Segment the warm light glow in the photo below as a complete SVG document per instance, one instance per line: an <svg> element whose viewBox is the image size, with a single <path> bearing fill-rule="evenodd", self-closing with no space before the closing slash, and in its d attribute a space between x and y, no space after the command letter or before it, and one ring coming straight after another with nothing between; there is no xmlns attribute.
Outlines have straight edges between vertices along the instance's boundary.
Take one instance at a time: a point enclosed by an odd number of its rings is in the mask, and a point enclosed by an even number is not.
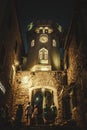
<svg viewBox="0 0 87 130"><path fill-rule="evenodd" d="M14 82L14 80L16 71L15 67L16 68L14 64L13 64L10 71L10 83L13 84Z"/></svg>
<svg viewBox="0 0 87 130"><path fill-rule="evenodd" d="M48 41L48 35L44 34L41 34L40 37L39 41L42 43L47 43Z"/></svg>
<svg viewBox="0 0 87 130"><path fill-rule="evenodd" d="M45 26L47 27L40 26L42 27L37 27L35 31L36 33L40 33L41 29L44 34L46 31L49 33L49 34L53 32L53 29L49 27Z"/></svg>
<svg viewBox="0 0 87 130"><path fill-rule="evenodd" d="M43 95L44 97L43 98L44 102L43 100L43 107L45 102L46 104L46 99L44 95L45 90L47 89L52 92L53 90L54 96L54 102L57 108L58 108L58 100L57 93L57 89L52 86L45 86L47 85L43 86L43 89L42 86L37 85L39 86L34 85L36 86L31 87L30 89L31 93L34 89L37 89L42 88Z"/></svg>
<svg viewBox="0 0 87 130"><path fill-rule="evenodd" d="M0 83L0 90L5 94L6 91L4 86L3 86L1 82Z"/></svg>
<svg viewBox="0 0 87 130"><path fill-rule="evenodd" d="M42 88L42 92L44 93L45 92L45 88Z"/></svg>
<svg viewBox="0 0 87 130"><path fill-rule="evenodd" d="M32 67L31 71L50 71L51 69L51 65L36 65Z"/></svg>
<svg viewBox="0 0 87 130"><path fill-rule="evenodd" d="M54 54L52 56L53 61L54 65L56 68L56 69L60 69L60 57L58 53L54 52Z"/></svg>
<svg viewBox="0 0 87 130"><path fill-rule="evenodd" d="M37 97L36 100L37 101L40 99Z"/></svg>
<svg viewBox="0 0 87 130"><path fill-rule="evenodd" d="M53 46L56 47L56 41L57 40L53 39Z"/></svg>
<svg viewBox="0 0 87 130"><path fill-rule="evenodd" d="M14 65L17 66L19 65L19 61L15 60L14 61Z"/></svg>
<svg viewBox="0 0 87 130"><path fill-rule="evenodd" d="M23 78L22 76L21 82L24 84L28 84L29 82L29 77L28 76L24 76Z"/></svg>

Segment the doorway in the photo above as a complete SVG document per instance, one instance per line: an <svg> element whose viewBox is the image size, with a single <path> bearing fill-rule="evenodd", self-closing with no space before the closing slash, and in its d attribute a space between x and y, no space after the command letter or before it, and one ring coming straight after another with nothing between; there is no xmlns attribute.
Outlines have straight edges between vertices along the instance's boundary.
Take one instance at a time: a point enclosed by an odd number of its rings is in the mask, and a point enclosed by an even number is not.
<svg viewBox="0 0 87 130"><path fill-rule="evenodd" d="M33 106L36 105L38 106L38 113L40 118L42 118L43 114L43 108L45 107L46 103L49 108L50 111L50 108L54 101L53 90L45 88L38 88L33 90L32 91L32 95L31 102ZM50 119L49 118L49 120L50 120Z"/></svg>

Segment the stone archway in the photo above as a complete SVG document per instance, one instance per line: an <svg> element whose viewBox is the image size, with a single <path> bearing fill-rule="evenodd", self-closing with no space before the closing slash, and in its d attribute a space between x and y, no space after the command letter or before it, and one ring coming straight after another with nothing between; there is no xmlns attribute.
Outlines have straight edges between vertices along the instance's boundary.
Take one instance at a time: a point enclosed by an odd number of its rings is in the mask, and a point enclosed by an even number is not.
<svg viewBox="0 0 87 130"><path fill-rule="evenodd" d="M32 102L32 95L33 91L37 89L38 90L40 89L42 91L45 89L50 96L50 93L54 94L53 95L53 99L52 99L54 102L58 110L59 108L59 103L58 103L59 101L58 94L60 90L58 89L60 86L59 82L58 81L55 77L55 72L32 72L32 73L28 71L26 72L18 73L17 77L16 75L15 85L13 89L14 93L13 104L13 112L14 112L13 114L15 115L16 108L16 104L23 104L23 108L25 111L26 106L29 101ZM25 120L24 118L23 116L23 120Z"/></svg>
<svg viewBox="0 0 87 130"><path fill-rule="evenodd" d="M54 101L54 91L51 89L46 88L48 87L44 88L46 87L43 88L39 87L35 87L35 89L32 89L31 96L31 102L37 103L36 104L40 102L44 103L43 104L43 105L49 103L50 106ZM34 101L32 101L32 100L33 100Z"/></svg>
<svg viewBox="0 0 87 130"><path fill-rule="evenodd" d="M58 96L57 96L57 89L53 88L52 86L43 86L43 87L42 86L36 86L31 88L31 89L29 89L29 92L30 94L29 95L30 95L30 98L29 98L32 103L32 98L35 94L34 92L37 91L37 93L36 93L36 100L39 100L38 98L39 98L38 93L40 94L40 96L42 98L42 102L44 106L46 103L49 103L49 106L51 106L52 105L53 101L57 108L58 108ZM38 92L39 91L39 92ZM41 100L41 99L40 99ZM50 100L50 101L49 101Z"/></svg>
<svg viewBox="0 0 87 130"><path fill-rule="evenodd" d="M53 77L54 73L50 72L52 73L44 72L35 72L35 74L32 79L31 82L32 82L30 87L29 88L29 99L31 102L32 98L32 93L33 91L38 89L39 91L41 88L41 91L45 90L43 89L48 90L48 92L52 92L53 97L53 101L58 109L58 91L57 93L58 88L58 84L57 80Z"/></svg>
<svg viewBox="0 0 87 130"><path fill-rule="evenodd" d="M43 120L43 111L46 106L48 107L49 111L47 112L49 116L48 115L49 118L47 120L49 123L52 122L52 117L53 119L52 114L51 107L54 102L55 105L57 109L58 107L57 94L57 90L52 88L51 86L42 86L44 87L38 86L33 87L30 91L31 95L31 96L30 100L31 99L30 101L33 106L36 105L38 106L38 110L39 114L38 112L39 116L39 120Z"/></svg>

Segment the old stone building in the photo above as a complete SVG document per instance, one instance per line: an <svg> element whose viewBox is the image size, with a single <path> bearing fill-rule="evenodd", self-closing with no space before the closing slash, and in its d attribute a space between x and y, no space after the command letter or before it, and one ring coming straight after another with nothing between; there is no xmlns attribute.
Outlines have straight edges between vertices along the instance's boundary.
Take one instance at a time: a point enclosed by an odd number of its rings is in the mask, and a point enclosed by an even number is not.
<svg viewBox="0 0 87 130"><path fill-rule="evenodd" d="M20 28L17 15L16 4L14 0L8 0L3 3L3 0L0 5L1 7L1 4L3 8L0 8L1 9L0 16L0 94L0 103L4 105L7 104L8 104L9 108L9 112L11 111L12 107L12 97L13 99L12 90L12 86L13 82L12 82L15 76L16 70L19 64L21 56L22 48L22 40L20 30Z"/></svg>
<svg viewBox="0 0 87 130"><path fill-rule="evenodd" d="M38 105L41 112L39 116L42 116L43 109L46 103L50 107L54 103L57 108L57 113L56 124L62 125L71 121L75 121L79 127L85 127L87 120L87 79L87 47L86 43L87 27L86 23L87 21L87 10L84 4L80 4L75 10L69 27L65 37L63 37L62 27L58 24L51 21L35 21L31 23L27 26L27 33L26 31L27 39L27 44L28 52L25 57L24 50L23 52L24 47L22 43L22 39L20 29L17 13L15 0L10 0L5 4L4 8L4 14L0 15L1 19L0 26L0 105L5 104L9 105L9 111L10 119L15 119L17 107L20 103L23 107L23 117L22 121L25 122L25 110L26 106L29 101L34 105ZM62 49L62 55L60 54ZM50 124L51 119L49 119ZM64 49L64 54L63 52Z"/></svg>
<svg viewBox="0 0 87 130"><path fill-rule="evenodd" d="M66 72L63 71L62 64L61 60L63 60L61 56L60 55L60 49L62 48L60 39L62 34L62 28L60 25L56 24L51 21L37 21L33 23L31 23L29 24L27 29L28 49L28 53L26 57L24 57L23 63L21 66L22 70L18 70L16 74L13 90L14 91L13 108L14 117L17 108L16 104L23 104L24 114L25 115L25 110L26 106L29 101L34 105L34 104L38 105L39 109L41 109L41 111L43 111L45 104L48 104L48 108L49 106L50 108L54 101L58 111L58 116L57 123L63 122L62 121L62 108L61 95L63 86L66 86L67 81L66 80ZM25 121L25 117L24 115L23 117L23 121ZM42 117L42 112L40 113Z"/></svg>
<svg viewBox="0 0 87 130"><path fill-rule="evenodd" d="M65 96L63 96L65 102L66 98L66 96L69 96L70 104L71 102L70 107L71 115L72 119L74 119L80 127L84 127L86 125L87 119L87 46L86 42L87 32L87 24L86 26L87 18L87 7L86 3L81 2L81 4L75 9L71 23L67 34L66 37L64 51L64 68L67 72L67 79L68 85L66 90L65 88Z"/></svg>

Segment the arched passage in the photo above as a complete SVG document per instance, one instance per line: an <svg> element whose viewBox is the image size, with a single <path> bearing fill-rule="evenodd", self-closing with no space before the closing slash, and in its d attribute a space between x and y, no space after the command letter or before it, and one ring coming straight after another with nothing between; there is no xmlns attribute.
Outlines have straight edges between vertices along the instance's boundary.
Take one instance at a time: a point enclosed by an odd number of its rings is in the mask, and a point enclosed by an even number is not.
<svg viewBox="0 0 87 130"><path fill-rule="evenodd" d="M50 109L53 103L54 103L57 108L58 108L57 94L57 90L50 86L42 86L44 87L38 86L34 86L36 87L32 87L30 90L31 96L30 100L33 106L36 105L38 106L39 113L40 119L43 115L43 110L47 103L47 107L49 108L49 115L48 113L49 117L48 121L51 121L52 120L52 116L50 115L52 115L51 110L52 109Z"/></svg>
<svg viewBox="0 0 87 130"><path fill-rule="evenodd" d="M58 102L57 89L52 87L53 86L42 86L44 87L40 86L34 86L36 87L31 87L29 90L30 95L29 93L30 97L30 101L36 104L38 104L42 105L42 108L44 104L49 104L47 105L51 106L53 102L54 102L57 108L58 108Z"/></svg>

